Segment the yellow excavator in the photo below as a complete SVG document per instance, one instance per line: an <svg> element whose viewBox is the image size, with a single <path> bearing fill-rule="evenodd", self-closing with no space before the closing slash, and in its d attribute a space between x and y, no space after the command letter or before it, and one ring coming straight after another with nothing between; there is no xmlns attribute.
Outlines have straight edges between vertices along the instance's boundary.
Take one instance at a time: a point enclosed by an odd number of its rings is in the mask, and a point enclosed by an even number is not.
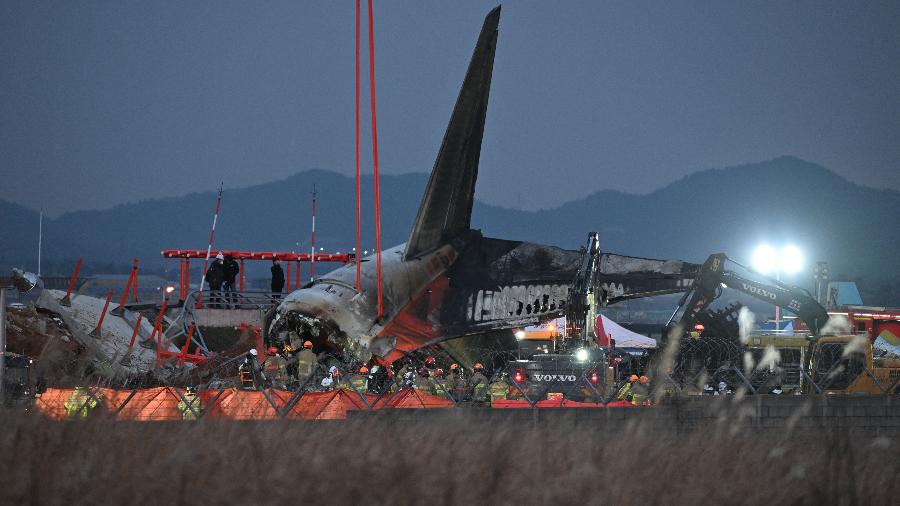
<svg viewBox="0 0 900 506"><path fill-rule="evenodd" d="M691 329L696 319L720 294L723 287L731 288L795 313L806 325L810 332L805 350L797 353L796 344L775 348L781 353L782 363L793 362L807 372L800 380L800 389L809 393L846 394L889 394L897 392L900 385L900 359L886 350L876 350L868 335L843 333L825 336L829 317L828 311L805 290L764 276L718 253L710 256L701 267L690 288L683 296L667 327L672 329L677 314L683 313L677 324L683 329ZM750 276L738 274L729 264L735 265L748 271ZM800 360L785 360L785 351Z"/></svg>

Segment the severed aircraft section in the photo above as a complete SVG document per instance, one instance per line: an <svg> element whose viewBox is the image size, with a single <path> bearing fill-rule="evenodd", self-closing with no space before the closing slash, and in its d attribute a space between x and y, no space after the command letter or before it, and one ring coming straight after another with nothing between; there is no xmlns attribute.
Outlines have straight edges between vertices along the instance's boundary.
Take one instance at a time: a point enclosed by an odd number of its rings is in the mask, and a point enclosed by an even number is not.
<svg viewBox="0 0 900 506"><path fill-rule="evenodd" d="M564 315L572 286L581 265L583 252L534 243L485 237L470 225L501 10L497 6L486 17L407 243L383 251L383 317L378 318L376 268L373 256L361 260L361 291L355 291L356 265L345 265L287 296L271 316L266 337L278 341L311 339L318 350L326 349L355 361L376 360L386 364L425 346L462 338L468 343L497 332L546 321ZM601 300L612 303L632 298L686 291L700 266L680 261L666 261L602 253L593 286L599 286Z"/></svg>

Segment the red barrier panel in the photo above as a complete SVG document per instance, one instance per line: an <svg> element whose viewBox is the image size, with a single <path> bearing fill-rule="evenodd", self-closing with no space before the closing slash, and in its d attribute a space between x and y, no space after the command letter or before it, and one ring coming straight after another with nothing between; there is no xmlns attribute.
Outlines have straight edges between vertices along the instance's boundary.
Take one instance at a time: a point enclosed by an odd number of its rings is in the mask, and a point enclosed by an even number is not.
<svg viewBox="0 0 900 506"><path fill-rule="evenodd" d="M346 419L348 411L369 409L357 393L339 389L334 391L322 392L311 392L304 394L300 400L285 417L294 419ZM372 395L366 395L369 404L373 403L376 397Z"/></svg>
<svg viewBox="0 0 900 506"><path fill-rule="evenodd" d="M400 408L445 408L454 407L454 403L446 397L428 394L421 391L415 388L408 388L401 391L389 399L386 404L380 407L385 409Z"/></svg>

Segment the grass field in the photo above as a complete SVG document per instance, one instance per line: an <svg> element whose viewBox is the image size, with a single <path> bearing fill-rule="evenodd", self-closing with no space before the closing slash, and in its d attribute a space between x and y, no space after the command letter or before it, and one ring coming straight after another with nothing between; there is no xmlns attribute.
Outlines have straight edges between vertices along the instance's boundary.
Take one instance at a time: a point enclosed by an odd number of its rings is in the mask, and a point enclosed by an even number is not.
<svg viewBox="0 0 900 506"><path fill-rule="evenodd" d="M10 412L2 413L0 504L302 504L689 504L897 504L900 448L897 441L886 437L851 437L844 432L820 429L809 432L735 430L723 423L719 429L682 434L630 424L615 433L604 433L591 426L563 417L553 423L530 423L525 419L472 418L462 410L458 415L425 421L373 418L328 422L279 421L273 422L220 421L145 423L100 420L60 423Z"/></svg>

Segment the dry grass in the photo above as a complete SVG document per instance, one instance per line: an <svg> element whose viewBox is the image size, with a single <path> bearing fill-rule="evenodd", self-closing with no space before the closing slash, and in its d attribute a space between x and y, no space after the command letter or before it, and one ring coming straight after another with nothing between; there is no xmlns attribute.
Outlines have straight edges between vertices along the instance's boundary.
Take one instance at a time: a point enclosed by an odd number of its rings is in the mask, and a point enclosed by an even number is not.
<svg viewBox="0 0 900 506"><path fill-rule="evenodd" d="M851 438L846 433L827 431L798 434L724 430L677 434L634 425L615 433L603 433L570 417L533 424L527 417L475 419L462 410L455 415L423 422L380 418L355 419L344 422L242 422L209 420L196 423L133 423L102 420L62 423L2 412L0 504L294 504L308 502L339 504L861 504L895 504L898 493L898 441L885 438Z"/></svg>

